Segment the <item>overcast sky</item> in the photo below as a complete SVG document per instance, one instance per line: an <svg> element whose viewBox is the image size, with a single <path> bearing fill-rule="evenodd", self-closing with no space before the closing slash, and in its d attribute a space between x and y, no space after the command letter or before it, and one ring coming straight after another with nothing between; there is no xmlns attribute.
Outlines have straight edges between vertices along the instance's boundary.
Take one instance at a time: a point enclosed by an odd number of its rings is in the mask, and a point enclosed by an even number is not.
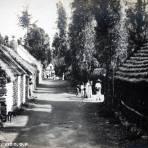
<svg viewBox="0 0 148 148"><path fill-rule="evenodd" d="M11 37L13 35L15 35L17 38L22 37L25 31L24 32L20 26L19 28L17 17L23 9L24 8L27 6L28 6L29 13L32 15L33 21L34 21L38 20L37 24L38 26L43 28L49 35L52 41L52 38L54 35L56 31L56 25L57 13L56 4L58 0L0 0L0 33L3 35L7 35ZM61 0L63 3L67 13L68 17L72 16L71 15L71 13L70 4L72 0Z"/></svg>

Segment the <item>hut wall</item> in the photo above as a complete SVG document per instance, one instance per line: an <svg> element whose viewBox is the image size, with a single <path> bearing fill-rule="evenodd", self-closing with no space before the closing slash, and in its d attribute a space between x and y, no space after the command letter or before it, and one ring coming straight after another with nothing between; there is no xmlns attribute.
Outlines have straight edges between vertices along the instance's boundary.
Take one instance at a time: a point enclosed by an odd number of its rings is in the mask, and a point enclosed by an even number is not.
<svg viewBox="0 0 148 148"><path fill-rule="evenodd" d="M34 84L35 82L34 86L34 90L35 90L37 86L38 76L38 72L36 72L34 76L35 77L34 81L35 80Z"/></svg>
<svg viewBox="0 0 148 148"><path fill-rule="evenodd" d="M2 73L5 72L0 69L0 96L1 96L5 95L6 91L6 79L3 75Z"/></svg>
<svg viewBox="0 0 148 148"><path fill-rule="evenodd" d="M148 103L147 99L148 93L148 84L146 82L132 83L122 81L118 81L117 85L116 86L116 102L121 103L121 100L125 102L126 104L132 108L133 108L143 114L144 114L148 115L148 108L147 110Z"/></svg>
<svg viewBox="0 0 148 148"><path fill-rule="evenodd" d="M17 107L20 108L21 104L21 95L22 97L21 90L21 76L18 76L18 94Z"/></svg>
<svg viewBox="0 0 148 148"><path fill-rule="evenodd" d="M22 103L24 104L26 101L27 96L26 93L26 86L27 88L26 84L27 85L26 83L27 79L26 81L27 77L25 73L23 76L23 94Z"/></svg>
<svg viewBox="0 0 148 148"><path fill-rule="evenodd" d="M43 70L42 66L40 66L39 71L39 83L41 83L43 78Z"/></svg>
<svg viewBox="0 0 148 148"><path fill-rule="evenodd" d="M24 91L23 93L24 89L23 86L24 88L23 82L24 84L23 74L21 77L21 86L20 87L21 91L20 89L21 93L20 96L21 94L21 105L23 102Z"/></svg>
<svg viewBox="0 0 148 148"><path fill-rule="evenodd" d="M30 98L29 89L29 77L27 77L26 82L26 94L28 100Z"/></svg>
<svg viewBox="0 0 148 148"><path fill-rule="evenodd" d="M7 83L6 86L7 91L6 98L6 106L7 114L9 111L13 111L13 100L14 102L13 95L13 89L14 87L13 82L9 82L11 83Z"/></svg>
<svg viewBox="0 0 148 148"><path fill-rule="evenodd" d="M13 90L13 108L14 110L17 106L18 96L18 79L16 78L13 82L13 87L14 85Z"/></svg>

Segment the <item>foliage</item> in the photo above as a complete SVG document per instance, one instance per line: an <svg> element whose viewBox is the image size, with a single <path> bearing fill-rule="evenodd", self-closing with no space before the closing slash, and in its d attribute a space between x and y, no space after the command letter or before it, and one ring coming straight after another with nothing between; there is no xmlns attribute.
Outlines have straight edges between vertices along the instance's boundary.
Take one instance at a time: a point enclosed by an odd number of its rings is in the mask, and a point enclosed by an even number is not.
<svg viewBox="0 0 148 148"><path fill-rule="evenodd" d="M80 64L81 68L79 68L83 71L85 71L87 75L87 81L90 77L90 76L94 69L96 65L95 60L95 58L93 58L95 53L95 35L96 37L95 32L95 24L96 24L95 20L91 18L89 21L89 22L86 23L84 33L85 38L84 43L83 59L83 61L81 65Z"/></svg>
<svg viewBox="0 0 148 148"><path fill-rule="evenodd" d="M69 38L71 57L71 63L70 63L72 66L72 73L75 79L79 79L81 81L85 81L87 80L89 76L88 76L90 71L91 61L89 61L91 56L88 54L91 53L92 54L89 46L90 42L89 43L89 36L87 32L88 31L92 34L93 31L90 27L91 25L91 20L90 7L90 3L87 3L90 1L79 0L81 1L75 0L72 4L72 5L73 10L72 21L69 27ZM93 41L93 36L91 34L90 39L91 37ZM93 29L93 27L91 28ZM90 46L92 46L91 44ZM93 45L93 42L92 43ZM88 50L85 50L86 49ZM92 51L93 53L93 50Z"/></svg>
<svg viewBox="0 0 148 148"><path fill-rule="evenodd" d="M63 73L65 73L65 69L66 65L65 66L65 61L64 57L60 57L59 59L59 57L55 57L53 62L55 66L55 71L56 75L61 76L62 76Z"/></svg>
<svg viewBox="0 0 148 148"><path fill-rule="evenodd" d="M113 1L107 0L100 0L96 6L96 8L94 11L97 23L96 32L97 35L96 40L96 47L97 51L96 52L96 56L101 66L107 69L108 73L109 72L111 61L113 56L115 52L116 44L118 37L118 33L115 27L117 23L118 23L120 18L119 13L119 7L120 9L119 1L117 0Z"/></svg>
<svg viewBox="0 0 148 148"><path fill-rule="evenodd" d="M111 67L111 62L117 46L118 35L118 31L115 27L119 21L120 17L119 15L119 11L120 7L119 0L101 0L99 1L95 0L91 1L87 0L86 1L82 0L78 1L79 0L74 0L73 4L72 2L73 13L72 17L72 21L69 28L69 38L71 54L71 63L74 77L83 81L87 81L89 79L91 72L93 72L94 68L97 68L102 67L106 69L107 73L111 75L110 71ZM93 27L92 25L92 21L96 23Z"/></svg>
<svg viewBox="0 0 148 148"><path fill-rule="evenodd" d="M50 57L49 59L50 53L50 48L49 37L42 28L38 27L35 25L29 29L28 32L27 36L25 38L25 45L28 49L29 51L32 55L43 63L45 62L48 63L50 62Z"/></svg>
<svg viewBox="0 0 148 148"><path fill-rule="evenodd" d="M0 44L3 44L4 43L4 39L2 35L0 33Z"/></svg>
<svg viewBox="0 0 148 148"><path fill-rule="evenodd" d="M31 15L29 13L27 8L26 8L21 12L21 16L18 16L19 24L23 29L28 29L30 27L31 21Z"/></svg>
<svg viewBox="0 0 148 148"><path fill-rule="evenodd" d="M120 19L118 23L115 27L115 28L117 32L118 36L117 40L114 41L116 41L116 45L117 45L115 50L115 54L113 56L111 63L112 69L115 69L119 67L119 65L123 64L126 59L127 59L128 55L128 47L129 43L128 42L128 37L129 37L127 29L127 10L128 8L124 0L121 0L120 3L120 9L119 13L120 15Z"/></svg>
<svg viewBox="0 0 148 148"><path fill-rule="evenodd" d="M147 41L148 23L148 15L146 11L146 7L148 6L148 2L147 4L146 1L141 0L137 0L136 6L134 8L130 8L128 11L128 23L127 27L128 25L129 37L129 41L130 45L129 50L130 54L133 50L134 49L138 49L143 43Z"/></svg>
<svg viewBox="0 0 148 148"><path fill-rule="evenodd" d="M67 35L66 37L67 31L67 19L66 12L63 6L62 2L59 1L57 4L57 11L58 15L57 22L57 27L58 31L55 35L53 41L52 46L54 49L54 56L53 54L54 58L55 68L57 69L56 72L57 75L62 75L62 73L66 71L65 68L66 68L65 65L66 65L65 62L65 57L67 50Z"/></svg>
<svg viewBox="0 0 148 148"><path fill-rule="evenodd" d="M44 66L46 66L50 63L51 59L50 45L49 38L49 37L42 28L38 27L35 23L35 21L32 25L31 21L31 17L32 18L28 11L28 8L25 8L21 13L21 14L22 15L18 16L19 24L22 28L27 30L27 32L24 38L25 45L24 45L33 56L37 59L41 61ZM19 40L19 44L21 44L22 40L23 39Z"/></svg>
<svg viewBox="0 0 148 148"><path fill-rule="evenodd" d="M66 12L61 1L60 0L57 4L58 19L57 23L57 27L59 30L59 35L60 37L65 36L66 32L67 23L67 19Z"/></svg>

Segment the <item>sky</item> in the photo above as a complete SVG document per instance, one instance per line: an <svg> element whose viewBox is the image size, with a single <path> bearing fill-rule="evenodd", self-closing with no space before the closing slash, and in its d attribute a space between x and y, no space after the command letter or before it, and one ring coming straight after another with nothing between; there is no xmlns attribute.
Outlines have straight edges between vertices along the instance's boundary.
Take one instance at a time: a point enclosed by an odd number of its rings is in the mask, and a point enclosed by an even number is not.
<svg viewBox="0 0 148 148"><path fill-rule="evenodd" d="M24 8L28 7L28 11L30 15L31 13L32 18L32 22L33 22L37 21L37 25L45 30L45 32L49 34L51 42L52 42L52 39L55 33L57 28L56 25L57 18L57 14L56 3L60 0L0 0L0 32L3 36L7 35L11 38L14 34L16 38L23 37L25 30L22 29L18 24L18 17L24 9ZM71 10L70 5L72 0L61 0L67 13L68 18L70 21L71 14Z"/></svg>

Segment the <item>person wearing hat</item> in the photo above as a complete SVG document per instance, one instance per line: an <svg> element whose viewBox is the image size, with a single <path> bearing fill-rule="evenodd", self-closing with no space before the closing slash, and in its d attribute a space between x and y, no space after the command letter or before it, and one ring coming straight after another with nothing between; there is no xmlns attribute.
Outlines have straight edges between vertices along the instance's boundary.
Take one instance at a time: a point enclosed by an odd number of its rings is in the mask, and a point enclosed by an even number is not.
<svg viewBox="0 0 148 148"><path fill-rule="evenodd" d="M102 80L98 79L95 85L96 92L95 99L95 100L99 102L103 102L104 100L104 95L101 94L102 84L101 86L101 81Z"/></svg>

